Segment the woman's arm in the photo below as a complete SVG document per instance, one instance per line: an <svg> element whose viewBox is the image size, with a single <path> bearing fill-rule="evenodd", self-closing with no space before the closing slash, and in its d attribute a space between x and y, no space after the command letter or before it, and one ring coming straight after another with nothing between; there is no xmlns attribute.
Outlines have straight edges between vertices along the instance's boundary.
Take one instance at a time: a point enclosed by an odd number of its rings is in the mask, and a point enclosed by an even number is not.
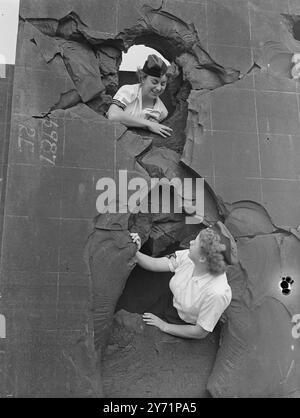
<svg viewBox="0 0 300 418"><path fill-rule="evenodd" d="M180 325L165 323L164 332L172 335L175 336L186 338L201 339L205 338L209 332L204 330L201 326L197 325Z"/></svg>
<svg viewBox="0 0 300 418"><path fill-rule="evenodd" d="M151 313L143 313L143 320L149 325L156 326L162 331L171 335L184 338L201 339L205 338L209 332L205 330L199 325L182 325L170 324L162 320L155 315Z"/></svg>
<svg viewBox="0 0 300 418"><path fill-rule="evenodd" d="M154 133L158 134L164 137L170 136L173 130L169 127L156 122L151 121L143 118L131 116L129 115L116 105L112 104L109 109L107 113L108 119L122 123L129 127L137 127L147 129Z"/></svg>
<svg viewBox="0 0 300 418"><path fill-rule="evenodd" d="M166 257L155 258L142 253L139 251L141 247L141 239L138 233L130 233L131 238L132 240L137 246L138 251L136 253L136 259L138 264L143 268L150 271L161 272L165 272L170 271L168 258Z"/></svg>
<svg viewBox="0 0 300 418"><path fill-rule="evenodd" d="M131 238L133 242L137 245L136 259L138 264L143 268L150 271L161 272L165 272L170 271L168 258L166 257L155 258L142 253L139 251L141 247L141 239L138 233L130 233Z"/></svg>
<svg viewBox="0 0 300 418"><path fill-rule="evenodd" d="M155 258L142 253L138 251L137 250L136 257L137 263L143 268L150 271L157 272L168 272L170 271L168 258L166 257Z"/></svg>
<svg viewBox="0 0 300 418"><path fill-rule="evenodd" d="M124 112L121 108L114 104L112 104L109 108L108 112L107 113L108 119L122 123L129 127L134 127L149 128L149 126L151 122L148 120L137 117L131 116Z"/></svg>

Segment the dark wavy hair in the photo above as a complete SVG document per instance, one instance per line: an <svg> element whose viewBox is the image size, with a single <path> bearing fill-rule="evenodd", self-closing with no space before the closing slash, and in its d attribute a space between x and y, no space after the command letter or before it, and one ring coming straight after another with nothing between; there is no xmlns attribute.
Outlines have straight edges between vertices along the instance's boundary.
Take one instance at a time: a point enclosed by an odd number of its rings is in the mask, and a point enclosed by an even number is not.
<svg viewBox="0 0 300 418"><path fill-rule="evenodd" d="M200 242L201 250L202 254L206 257L208 265L209 272L213 275L218 275L224 273L226 269L226 264L222 252L226 250L226 246L221 243L221 238L217 232L210 228L206 228L200 232Z"/></svg>

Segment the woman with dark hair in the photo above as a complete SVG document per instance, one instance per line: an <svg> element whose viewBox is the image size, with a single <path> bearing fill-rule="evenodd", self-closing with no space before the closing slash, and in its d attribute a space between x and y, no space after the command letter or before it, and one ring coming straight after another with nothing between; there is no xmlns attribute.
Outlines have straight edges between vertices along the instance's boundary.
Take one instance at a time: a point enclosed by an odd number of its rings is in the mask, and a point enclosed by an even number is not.
<svg viewBox="0 0 300 418"><path fill-rule="evenodd" d="M129 127L140 127L165 137L171 136L172 129L159 123L167 118L168 112L165 106L159 97L165 90L167 83L167 66L157 55L149 55L142 69L138 69L137 73L139 80L139 84L129 85L125 85L120 88L113 98L113 101L107 113L107 117L111 120L117 121Z"/></svg>
<svg viewBox="0 0 300 418"><path fill-rule="evenodd" d="M186 250L176 251L174 255L168 257L154 258L140 252L141 242L139 235L135 233L130 234L138 249L136 256L137 263L145 269L157 272L170 271L175 273L170 281L169 286L173 295L173 307L177 312L179 321L175 323L168 323L152 313L143 313L143 319L146 324L158 327L163 332L179 337L200 339L205 337L208 333L212 332L222 314L229 305L232 297L231 289L227 281L223 253L227 247L221 241L219 234L210 227L201 231L194 240L190 241L190 248Z"/></svg>

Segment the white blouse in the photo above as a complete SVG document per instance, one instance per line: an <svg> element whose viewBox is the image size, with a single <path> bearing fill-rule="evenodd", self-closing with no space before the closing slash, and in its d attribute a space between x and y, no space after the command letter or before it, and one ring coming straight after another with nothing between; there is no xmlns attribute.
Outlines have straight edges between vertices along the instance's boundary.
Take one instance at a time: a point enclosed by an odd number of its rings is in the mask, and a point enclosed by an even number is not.
<svg viewBox="0 0 300 418"><path fill-rule="evenodd" d="M197 324L207 331L212 332L225 309L229 306L232 296L231 288L228 284L226 274L224 273L215 277L209 273L199 276L193 276L194 264L189 257L189 249L175 252L176 256L169 259L169 265L170 271L175 272L174 276L171 278L169 286L173 294L173 306L177 309L179 317L185 322L193 324Z"/></svg>
<svg viewBox="0 0 300 418"><path fill-rule="evenodd" d="M168 117L168 112L165 106L158 96L156 100L153 108L142 108L142 91L141 84L135 84L133 85L123 85L118 91L113 98L113 103L120 107L127 113L131 116L139 117L145 119L154 120L160 122Z"/></svg>

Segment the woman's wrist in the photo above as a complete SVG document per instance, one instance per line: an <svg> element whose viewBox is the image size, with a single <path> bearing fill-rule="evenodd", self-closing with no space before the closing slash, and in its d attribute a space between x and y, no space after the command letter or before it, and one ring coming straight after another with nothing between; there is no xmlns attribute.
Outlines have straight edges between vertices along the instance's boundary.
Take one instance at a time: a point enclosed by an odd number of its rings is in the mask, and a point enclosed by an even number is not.
<svg viewBox="0 0 300 418"><path fill-rule="evenodd" d="M146 119L145 120L145 126L149 131L150 129L151 123L152 122Z"/></svg>
<svg viewBox="0 0 300 418"><path fill-rule="evenodd" d="M161 327L161 331L165 332L165 333L169 332L167 331L168 327L168 323L163 321L163 323Z"/></svg>

